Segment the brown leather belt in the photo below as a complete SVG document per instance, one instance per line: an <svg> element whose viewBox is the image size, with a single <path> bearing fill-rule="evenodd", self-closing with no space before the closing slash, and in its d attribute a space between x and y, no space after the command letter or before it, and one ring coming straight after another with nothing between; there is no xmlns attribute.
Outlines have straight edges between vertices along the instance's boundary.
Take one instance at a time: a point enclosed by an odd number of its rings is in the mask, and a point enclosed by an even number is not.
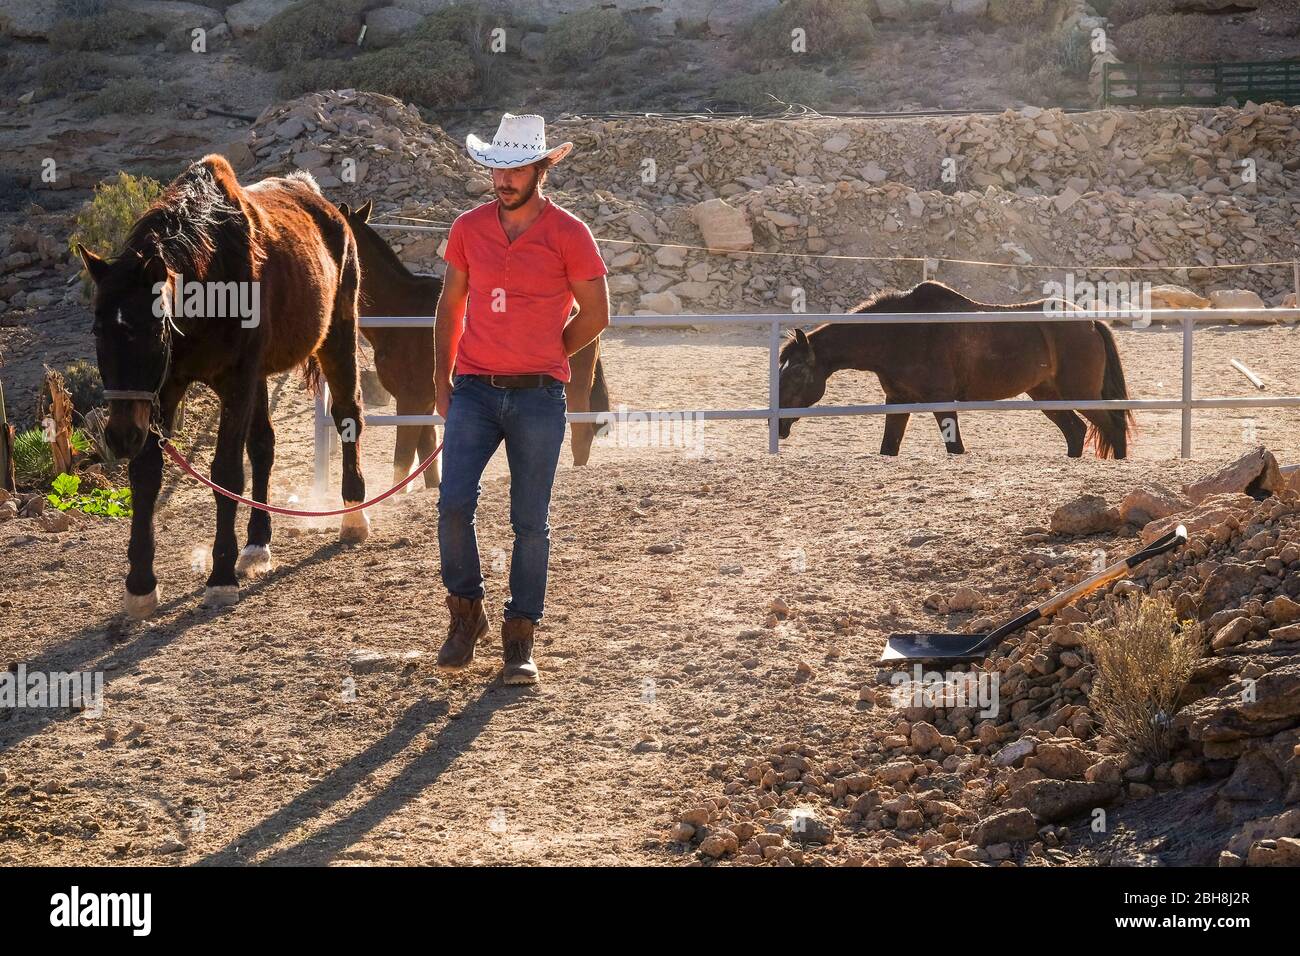
<svg viewBox="0 0 1300 956"><path fill-rule="evenodd" d="M472 377L485 381L497 388L540 388L559 382L559 380L547 374L493 375L467 373Z"/></svg>

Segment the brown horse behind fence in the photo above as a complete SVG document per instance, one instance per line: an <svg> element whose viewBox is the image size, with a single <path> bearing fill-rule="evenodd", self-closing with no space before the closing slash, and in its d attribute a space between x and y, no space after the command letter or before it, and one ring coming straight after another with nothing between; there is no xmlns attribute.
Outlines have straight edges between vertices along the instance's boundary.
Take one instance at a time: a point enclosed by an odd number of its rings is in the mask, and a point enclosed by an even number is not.
<svg viewBox="0 0 1300 956"><path fill-rule="evenodd" d="M1000 400L1026 393L1036 401L1128 399L1125 377L1111 329L1102 321L1051 322L1028 319L1021 323L824 324L807 333L798 329L780 351L780 406L807 408L822 398L829 375L844 368L875 372L889 404ZM939 282L925 282L907 291L885 291L860 304L851 313L1019 312L1043 315L1052 299L1000 306L978 303ZM1131 411L1043 411L1065 436L1069 457L1079 457L1090 443L1099 457L1125 458L1133 423ZM908 421L908 413L887 414L880 454L897 455ZM935 412L948 452L964 453L956 412ZM779 437L788 437L794 418L780 422Z"/></svg>
<svg viewBox="0 0 1300 956"><path fill-rule="evenodd" d="M267 376L298 368L323 374L331 389L331 413L343 440L342 492L345 505L366 500L359 451L362 424L357 367L357 298L360 276L356 245L347 223L306 173L268 179L244 189L226 159L211 154L182 171L132 229L120 255L108 261L81 246L77 249L95 286L93 331L109 410L106 439L115 454L128 458L133 510L124 605L130 616L145 617L158 605L153 515L162 480L162 450L151 429L171 430L179 400L193 381L207 384L220 399L221 412L210 478L235 494L243 494L245 450L252 464L252 499L266 504L275 438L269 411ZM249 515L247 545L240 553L235 531L236 502L216 494L217 520L205 604L228 604L238 599L237 571L251 573L270 567L270 514L254 508ZM340 537L358 543L369 533L364 511L344 516Z"/></svg>
<svg viewBox="0 0 1300 956"><path fill-rule="evenodd" d="M432 316L443 285L437 276L411 273L380 235L368 223L372 210L371 201L353 210L346 204L338 205L356 236L362 269L361 316ZM434 411L434 331L432 327L361 329L374 348L376 370L382 386L395 397L397 415L431 415ZM609 411L609 397L599 354L599 338L570 358L571 380L566 386L568 409L574 412ZM424 460L436 445L436 425L398 426L393 461L395 483L407 477L415 459ZM571 448L575 465L587 465L596 428L590 424L576 423L571 426ZM424 473L426 487L435 488L441 479L437 460Z"/></svg>

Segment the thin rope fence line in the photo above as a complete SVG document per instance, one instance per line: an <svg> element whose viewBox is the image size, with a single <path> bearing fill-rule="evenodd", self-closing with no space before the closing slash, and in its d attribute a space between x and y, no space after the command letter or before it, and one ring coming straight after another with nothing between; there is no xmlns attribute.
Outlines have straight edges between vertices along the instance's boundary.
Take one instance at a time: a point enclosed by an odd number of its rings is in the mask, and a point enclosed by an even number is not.
<svg viewBox="0 0 1300 956"><path fill-rule="evenodd" d="M698 245L628 240L594 237L597 243L702 251L718 255L736 255L819 259L837 261L929 263L1046 271L1143 271L1222 270L1293 267L1300 259L1291 259L1238 263L1154 265L1069 265L1025 264L952 258L939 256L858 256L759 250L722 250ZM450 228L450 224L416 217L390 215L390 218L400 218L431 225L422 228L407 226L402 223L370 223L374 227L398 230L444 231Z"/></svg>

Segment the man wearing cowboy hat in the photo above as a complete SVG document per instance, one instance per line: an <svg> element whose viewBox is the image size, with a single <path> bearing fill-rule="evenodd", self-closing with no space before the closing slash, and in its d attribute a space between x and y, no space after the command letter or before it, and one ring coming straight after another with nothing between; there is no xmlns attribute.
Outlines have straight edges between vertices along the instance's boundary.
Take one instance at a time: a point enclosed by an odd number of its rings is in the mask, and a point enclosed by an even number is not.
<svg viewBox="0 0 1300 956"><path fill-rule="evenodd" d="M470 158L491 170L495 199L458 216L451 228L444 253L447 268L437 309L435 375L437 412L446 419L438 526L442 577L452 618L437 664L451 668L467 667L489 625L483 606L484 591L475 528L475 515L483 469L504 440L510 472L511 519L514 541L502 632L505 684L535 684L538 672L532 657L534 627L542 618L550 546L548 517L550 497L566 423L565 383L570 379L569 357L591 343L610 322L606 268L587 225L541 193L548 169L571 152L572 142L547 149L542 116L505 114L490 144L471 134L465 141Z"/></svg>

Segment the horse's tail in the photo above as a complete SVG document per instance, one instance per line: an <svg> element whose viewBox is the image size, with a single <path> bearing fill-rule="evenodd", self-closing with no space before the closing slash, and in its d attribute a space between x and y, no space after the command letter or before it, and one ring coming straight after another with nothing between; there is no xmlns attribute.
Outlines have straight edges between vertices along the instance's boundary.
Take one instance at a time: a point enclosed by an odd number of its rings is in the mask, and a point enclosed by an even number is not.
<svg viewBox="0 0 1300 956"><path fill-rule="evenodd" d="M301 369L302 378L304 386L311 395L315 396L320 394L321 378L322 373L320 364L314 353L306 359Z"/></svg>
<svg viewBox="0 0 1300 956"><path fill-rule="evenodd" d="M1094 446L1098 457L1122 459L1126 457L1128 440L1136 428L1132 411L1124 410L1098 412L1099 423L1089 422L1087 441ZM1102 400L1124 400L1129 398L1124 373L1113 333L1105 321L1094 321L1093 325L1102 340L1105 362L1101 394Z"/></svg>
<svg viewBox="0 0 1300 956"><path fill-rule="evenodd" d="M598 354L594 368L594 374L589 407L591 412L610 412L610 402L608 388L603 369L603 361ZM609 428L609 422L595 424L595 437L602 437Z"/></svg>

